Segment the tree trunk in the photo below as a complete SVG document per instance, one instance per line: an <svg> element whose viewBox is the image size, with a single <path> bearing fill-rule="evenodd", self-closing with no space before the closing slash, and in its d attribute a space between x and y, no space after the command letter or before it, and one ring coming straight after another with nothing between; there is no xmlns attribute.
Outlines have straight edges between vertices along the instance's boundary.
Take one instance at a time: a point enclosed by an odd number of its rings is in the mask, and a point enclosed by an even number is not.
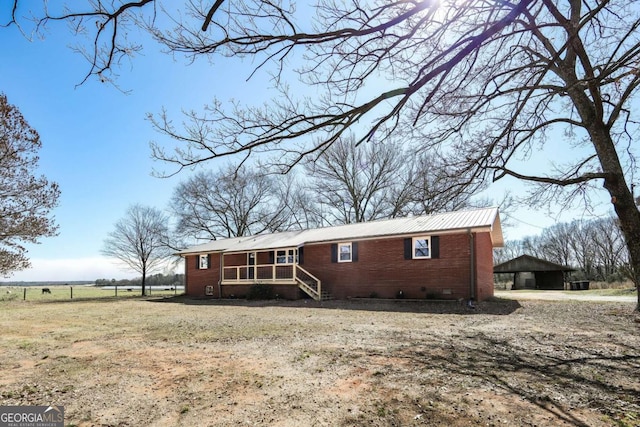
<svg viewBox="0 0 640 427"><path fill-rule="evenodd" d="M624 236L630 259L630 276L637 290L638 299L636 309L640 312L640 293L638 285L640 284L640 213L629 187L626 182L614 144L606 125L602 124L598 126L589 128L591 137L605 175L604 188L609 192L613 206L620 223L620 227Z"/></svg>
<svg viewBox="0 0 640 427"><path fill-rule="evenodd" d="M616 195L610 190L615 211L620 221L620 226L624 235L630 258L630 272L631 278L636 288L638 297L637 301L636 310L640 312L640 290L639 286L640 282L640 212L636 206L632 196L628 189L623 185L629 194L628 197Z"/></svg>
<svg viewBox="0 0 640 427"><path fill-rule="evenodd" d="M146 294L146 268L143 268L142 273L142 279L141 283L142 291L142 296L145 296Z"/></svg>

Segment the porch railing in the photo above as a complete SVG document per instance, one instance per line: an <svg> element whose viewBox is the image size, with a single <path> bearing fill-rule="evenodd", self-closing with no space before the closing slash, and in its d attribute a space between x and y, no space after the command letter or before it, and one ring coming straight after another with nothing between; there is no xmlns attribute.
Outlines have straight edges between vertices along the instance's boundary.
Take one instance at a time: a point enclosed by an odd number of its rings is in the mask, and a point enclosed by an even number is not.
<svg viewBox="0 0 640 427"><path fill-rule="evenodd" d="M295 264L267 264L265 265L259 265L227 266L223 268L223 284L235 284L270 283L297 284L300 289L316 300L322 300L321 281L310 273L300 266Z"/></svg>
<svg viewBox="0 0 640 427"><path fill-rule="evenodd" d="M296 272L296 280L300 289L301 289L315 300L319 302L322 298L321 281L310 273L301 267L297 265Z"/></svg>
<svg viewBox="0 0 640 427"><path fill-rule="evenodd" d="M267 264L268 265L242 266L230 266L224 267L223 274L223 282L249 283L258 282L276 282L286 281L295 282L294 271L294 265L289 265Z"/></svg>

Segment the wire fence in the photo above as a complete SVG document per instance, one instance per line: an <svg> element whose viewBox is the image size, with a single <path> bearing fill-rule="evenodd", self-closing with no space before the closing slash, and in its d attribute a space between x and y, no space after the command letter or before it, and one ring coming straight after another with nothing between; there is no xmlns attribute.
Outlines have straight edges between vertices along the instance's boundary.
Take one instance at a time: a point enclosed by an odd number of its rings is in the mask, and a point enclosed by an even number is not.
<svg viewBox="0 0 640 427"><path fill-rule="evenodd" d="M140 286L109 286L101 287L85 285L78 286L56 285L54 286L4 286L0 287L0 301L16 300L33 301L58 300L83 299L110 298L126 298L139 297L143 294ZM178 286L162 287L156 286L147 286L145 290L145 296L174 296L184 293L184 286Z"/></svg>

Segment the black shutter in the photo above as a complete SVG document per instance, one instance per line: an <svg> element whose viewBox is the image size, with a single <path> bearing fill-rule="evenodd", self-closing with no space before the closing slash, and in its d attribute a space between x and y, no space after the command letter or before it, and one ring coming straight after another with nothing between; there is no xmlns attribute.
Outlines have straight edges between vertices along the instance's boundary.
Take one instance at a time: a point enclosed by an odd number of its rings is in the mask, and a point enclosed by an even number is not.
<svg viewBox="0 0 640 427"><path fill-rule="evenodd" d="M404 259L411 259L413 258L412 253L412 238L405 238L404 241Z"/></svg>
<svg viewBox="0 0 640 427"><path fill-rule="evenodd" d="M200 269L200 255L196 255L195 257L196 265L196 269Z"/></svg>
<svg viewBox="0 0 640 427"><path fill-rule="evenodd" d="M332 244L331 247L331 262L333 263L337 263L338 257L337 244Z"/></svg>
<svg viewBox="0 0 640 427"><path fill-rule="evenodd" d="M304 247L300 247L299 249L298 247L298 264L300 265L304 264Z"/></svg>
<svg viewBox="0 0 640 427"><path fill-rule="evenodd" d="M353 262L357 262L358 260L358 243L356 242L352 242L352 260Z"/></svg>
<svg viewBox="0 0 640 427"><path fill-rule="evenodd" d="M275 251L270 251L269 254L269 259L268 263L270 264L274 264L275 262Z"/></svg>
<svg viewBox="0 0 640 427"><path fill-rule="evenodd" d="M439 236L431 236L431 258L439 258Z"/></svg>

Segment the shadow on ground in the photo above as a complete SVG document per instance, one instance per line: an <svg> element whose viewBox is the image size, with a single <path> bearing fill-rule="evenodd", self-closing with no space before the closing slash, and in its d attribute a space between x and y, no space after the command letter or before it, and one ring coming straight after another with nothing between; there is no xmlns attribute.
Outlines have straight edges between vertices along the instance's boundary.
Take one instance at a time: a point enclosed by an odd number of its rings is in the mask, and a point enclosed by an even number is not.
<svg viewBox="0 0 640 427"><path fill-rule="evenodd" d="M640 349L636 345L612 338L606 344L594 343L586 346L582 337L568 338L564 335L546 334L532 334L517 338L491 335L475 331L462 337L455 344L445 343L440 349L431 342L428 348L409 348L403 351L415 366L422 366L426 370L439 370L449 372L451 382L461 378L474 379L478 388L496 390L501 394L514 395L538 408L537 412L542 418L557 424L585 427L591 425L576 408L589 408L612 420L617 420L620 426L639 425L626 422L640 416L640 394L635 380L640 361Z"/></svg>
<svg viewBox="0 0 640 427"><path fill-rule="evenodd" d="M415 300L399 299L391 300L362 298L343 300L315 301L310 299L294 300L267 300L257 301L242 299L206 299L183 296L148 299L153 302L172 303L188 305L225 306L254 307L318 308L327 309L399 312L445 314L476 315L480 314L489 315L509 315L521 307L519 301L504 299L496 299L476 303L474 308L469 308L465 303L457 301L431 300Z"/></svg>

